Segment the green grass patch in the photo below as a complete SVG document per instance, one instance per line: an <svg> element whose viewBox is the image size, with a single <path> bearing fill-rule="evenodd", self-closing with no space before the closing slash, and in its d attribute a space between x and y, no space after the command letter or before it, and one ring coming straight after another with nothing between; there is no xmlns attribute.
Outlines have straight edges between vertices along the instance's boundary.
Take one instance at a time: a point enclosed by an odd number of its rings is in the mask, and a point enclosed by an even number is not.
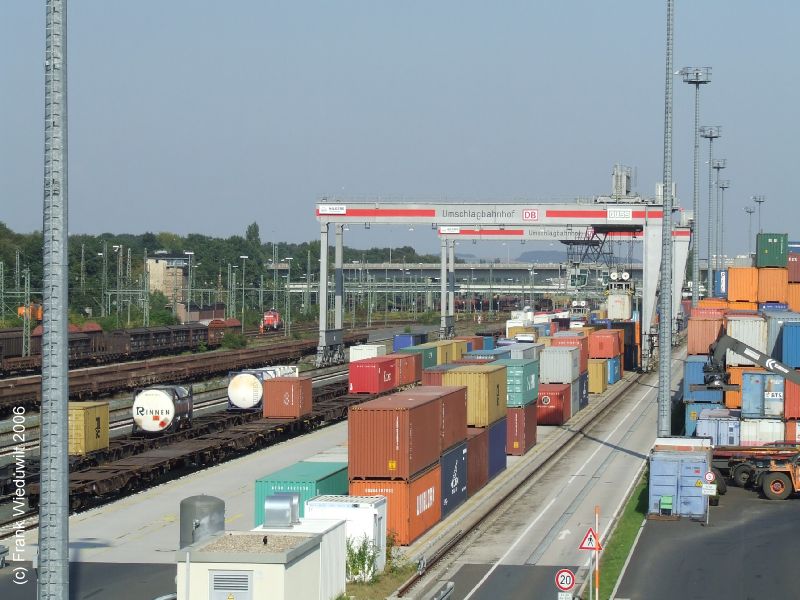
<svg viewBox="0 0 800 600"><path fill-rule="evenodd" d="M601 560L601 567L600 598L608 600L619 577L624 564L629 554L639 530L643 519L646 517L648 504L647 472L643 476L634 489L632 494L625 506L615 529L611 537L606 543ZM588 590L584 597L588 598Z"/></svg>
<svg viewBox="0 0 800 600"><path fill-rule="evenodd" d="M383 600L389 596L406 581L407 581L416 570L416 565L407 563L394 569L390 572L379 575L373 583L348 583L346 587L346 597L353 600Z"/></svg>

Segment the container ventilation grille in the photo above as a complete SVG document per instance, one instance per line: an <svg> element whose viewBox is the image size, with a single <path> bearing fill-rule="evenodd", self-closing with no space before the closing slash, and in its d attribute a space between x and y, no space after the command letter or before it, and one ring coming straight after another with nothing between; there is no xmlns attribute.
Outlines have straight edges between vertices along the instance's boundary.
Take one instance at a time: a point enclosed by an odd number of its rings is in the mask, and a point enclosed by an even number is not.
<svg viewBox="0 0 800 600"><path fill-rule="evenodd" d="M251 583L252 581L252 572L211 572L211 600L226 600L232 597L238 600L252 600L252 595Z"/></svg>

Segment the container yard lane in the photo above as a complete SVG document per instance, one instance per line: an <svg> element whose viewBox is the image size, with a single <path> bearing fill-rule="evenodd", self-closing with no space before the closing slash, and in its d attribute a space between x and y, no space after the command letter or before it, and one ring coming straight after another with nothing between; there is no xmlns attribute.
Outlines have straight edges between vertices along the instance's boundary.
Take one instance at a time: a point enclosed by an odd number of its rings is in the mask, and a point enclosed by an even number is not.
<svg viewBox="0 0 800 600"><path fill-rule="evenodd" d="M451 580L455 583L454 598L476 600L556 598L554 576L559 569L567 567L577 571L579 580L586 578L590 552L578 549L585 534L595 525L594 506L600 506L600 535L603 540L612 515L619 509L656 438L657 396L657 373L643 377L627 391L625 396L579 436L572 447L518 492L509 503L470 534L451 553L448 566L439 574L439 585ZM684 353L674 356L672 365L673 391L680 385Z"/></svg>

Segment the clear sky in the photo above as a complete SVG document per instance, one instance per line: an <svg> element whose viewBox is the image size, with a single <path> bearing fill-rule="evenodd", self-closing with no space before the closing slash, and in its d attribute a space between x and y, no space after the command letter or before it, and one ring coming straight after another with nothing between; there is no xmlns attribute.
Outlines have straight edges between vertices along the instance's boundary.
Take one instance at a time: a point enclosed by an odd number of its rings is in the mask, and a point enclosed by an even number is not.
<svg viewBox="0 0 800 600"><path fill-rule="evenodd" d="M354 1L69 0L70 230L77 233L168 231L228 236L257 220L264 240L304 241L319 236L312 208L321 195L459 200L559 200L610 192L610 172L615 161L637 168L637 191L650 196L662 175L665 2L653 0L464 1ZM800 1L676 0L675 66L712 66L714 80L701 91L701 123L724 128L714 154L728 159L727 238L729 253L746 251L747 220L743 208L753 194L765 194L763 226L800 239L795 173L799 97L796 70ZM0 1L0 219L19 232L41 228L43 105L44 0ZM683 207L692 205L692 88L675 78L674 176ZM372 229L347 238L352 246L411 242L423 251L439 247L431 232ZM703 207L707 198L706 164L701 182Z"/></svg>

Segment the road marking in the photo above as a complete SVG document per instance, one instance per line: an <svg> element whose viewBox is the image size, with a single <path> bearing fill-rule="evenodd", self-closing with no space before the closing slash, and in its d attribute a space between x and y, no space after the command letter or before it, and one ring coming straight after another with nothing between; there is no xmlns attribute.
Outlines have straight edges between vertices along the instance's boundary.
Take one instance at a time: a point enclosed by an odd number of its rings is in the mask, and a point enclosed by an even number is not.
<svg viewBox="0 0 800 600"><path fill-rule="evenodd" d="M567 529L566 529L559 532L558 537L558 541L562 541L567 537L565 536L571 535L571 531Z"/></svg>

